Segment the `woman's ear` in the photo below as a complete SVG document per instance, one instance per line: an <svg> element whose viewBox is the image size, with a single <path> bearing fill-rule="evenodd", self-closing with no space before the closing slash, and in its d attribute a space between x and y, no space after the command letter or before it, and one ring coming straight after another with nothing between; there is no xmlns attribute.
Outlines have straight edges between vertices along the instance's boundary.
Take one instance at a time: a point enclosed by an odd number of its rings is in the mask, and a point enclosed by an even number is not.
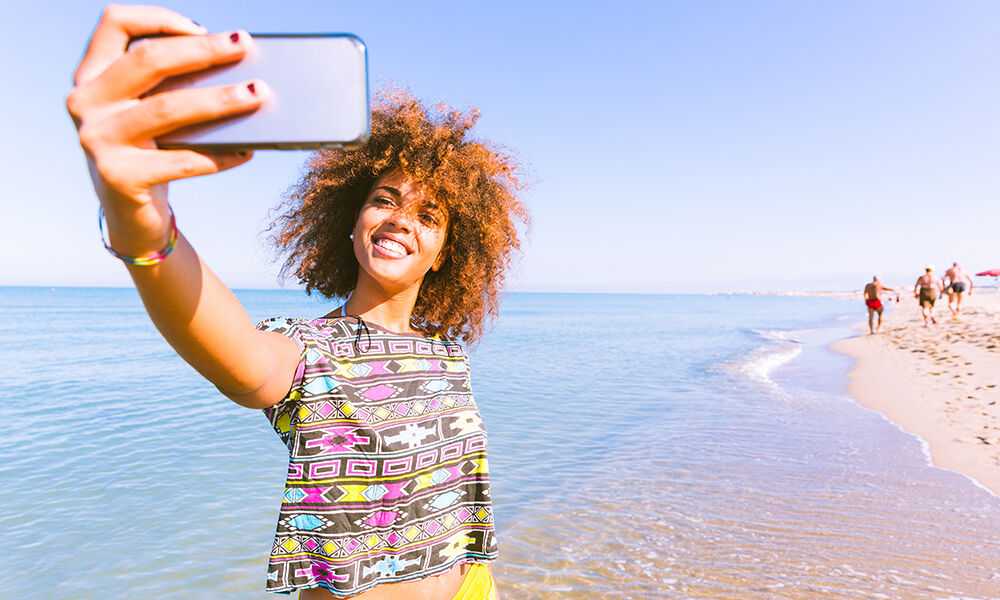
<svg viewBox="0 0 1000 600"><path fill-rule="evenodd" d="M431 267L431 271L437 272L447 259L448 259L449 251L448 247L441 248L442 249L434 262Z"/></svg>

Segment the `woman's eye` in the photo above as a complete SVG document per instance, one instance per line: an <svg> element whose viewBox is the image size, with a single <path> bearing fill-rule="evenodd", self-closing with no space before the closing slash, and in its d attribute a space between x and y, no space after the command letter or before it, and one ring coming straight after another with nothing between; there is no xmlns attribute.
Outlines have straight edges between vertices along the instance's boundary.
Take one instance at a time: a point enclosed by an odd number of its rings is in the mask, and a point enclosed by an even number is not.
<svg viewBox="0 0 1000 600"><path fill-rule="evenodd" d="M438 224L437 218L433 215L429 213L423 213L419 216L423 222L428 225L435 226Z"/></svg>
<svg viewBox="0 0 1000 600"><path fill-rule="evenodd" d="M379 197L375 197L370 201L374 204L384 206L390 206L395 203L390 198L382 196L377 196Z"/></svg>

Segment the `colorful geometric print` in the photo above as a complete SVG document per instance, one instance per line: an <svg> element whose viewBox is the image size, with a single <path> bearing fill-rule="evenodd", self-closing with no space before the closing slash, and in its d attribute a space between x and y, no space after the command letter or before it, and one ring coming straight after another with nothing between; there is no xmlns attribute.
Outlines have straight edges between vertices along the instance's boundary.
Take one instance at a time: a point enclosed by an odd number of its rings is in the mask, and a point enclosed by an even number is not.
<svg viewBox="0 0 1000 600"><path fill-rule="evenodd" d="M283 500L269 562L266 590L285 593L321 585L337 596L356 595L382 583L416 580L446 571L459 562L487 562L497 557L486 450L486 433L471 391L467 360L458 343L389 332L367 322L359 334L356 317L328 319L270 319L258 324L258 329L280 333L296 341L301 349L300 363L287 398L263 412L288 449L290 461Z"/></svg>

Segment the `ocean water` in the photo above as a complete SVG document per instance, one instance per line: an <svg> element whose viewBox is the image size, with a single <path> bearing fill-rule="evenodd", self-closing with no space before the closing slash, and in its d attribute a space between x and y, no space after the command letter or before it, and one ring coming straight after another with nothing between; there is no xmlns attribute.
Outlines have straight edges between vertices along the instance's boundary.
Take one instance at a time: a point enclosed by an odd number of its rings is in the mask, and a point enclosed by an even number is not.
<svg viewBox="0 0 1000 600"><path fill-rule="evenodd" d="M491 474L501 555L495 570L503 599L622 598L1000 598L1000 500L960 474L931 467L921 442L853 401L845 392L849 360L825 348L863 317L857 303L823 297L513 294L503 302L501 320L471 354L473 387L490 435ZM149 322L133 289L0 288L0 392L6 401L0 406L0 534L6 558L1 598L265 598L264 574L285 474L285 449L260 413L233 405L177 358ZM253 320L273 316L320 316L331 308L294 291L237 291Z"/></svg>

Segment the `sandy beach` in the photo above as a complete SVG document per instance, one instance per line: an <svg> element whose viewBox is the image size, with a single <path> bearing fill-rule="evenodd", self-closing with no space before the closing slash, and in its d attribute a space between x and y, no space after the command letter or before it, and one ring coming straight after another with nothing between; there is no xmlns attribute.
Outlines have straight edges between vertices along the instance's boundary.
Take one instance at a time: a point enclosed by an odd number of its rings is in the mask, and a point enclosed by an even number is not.
<svg viewBox="0 0 1000 600"><path fill-rule="evenodd" d="M934 464L972 477L983 486L1000 495L1000 326L1000 295L994 290L984 290L965 297L959 319L952 318L945 298L938 299L935 309L937 324L925 328L913 294L903 291L897 304L892 293L882 298L887 307L881 332L870 336L866 322L859 325L859 335L834 343L831 349L853 357L856 362L849 374L848 392L864 405L882 413L905 430L926 440ZM859 291L858 300L859 314L867 315Z"/></svg>

